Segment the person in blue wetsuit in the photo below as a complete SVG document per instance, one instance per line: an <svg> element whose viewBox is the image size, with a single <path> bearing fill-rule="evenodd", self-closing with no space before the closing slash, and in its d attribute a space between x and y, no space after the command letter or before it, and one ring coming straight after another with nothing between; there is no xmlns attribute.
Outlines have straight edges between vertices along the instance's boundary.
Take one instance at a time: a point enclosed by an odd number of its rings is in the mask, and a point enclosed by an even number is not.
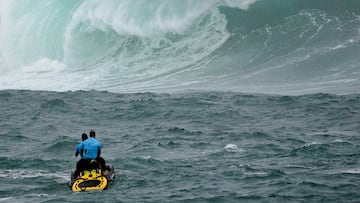
<svg viewBox="0 0 360 203"><path fill-rule="evenodd" d="M76 147L76 152L79 152L81 158L77 163L76 169L74 173L75 177L79 175L81 171L88 169L95 168L100 168L104 171L106 169L105 164L105 160L100 156L101 154L101 150L102 146L100 142L96 139L95 140L96 135L95 131L91 130L89 135L90 137L89 138L85 140Z"/></svg>

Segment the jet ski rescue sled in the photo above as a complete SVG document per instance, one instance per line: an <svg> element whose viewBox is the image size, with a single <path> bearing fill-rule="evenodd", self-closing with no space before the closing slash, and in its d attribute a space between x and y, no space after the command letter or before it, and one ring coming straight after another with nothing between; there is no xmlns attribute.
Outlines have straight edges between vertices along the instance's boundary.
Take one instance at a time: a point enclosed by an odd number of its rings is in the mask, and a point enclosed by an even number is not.
<svg viewBox="0 0 360 203"><path fill-rule="evenodd" d="M114 169L112 165L107 165L105 170L101 172L101 169L96 168L82 171L78 177L74 177L74 173L71 174L71 179L69 183L69 185L72 191L76 192L87 191L102 190L106 189L109 184L115 177L115 173Z"/></svg>

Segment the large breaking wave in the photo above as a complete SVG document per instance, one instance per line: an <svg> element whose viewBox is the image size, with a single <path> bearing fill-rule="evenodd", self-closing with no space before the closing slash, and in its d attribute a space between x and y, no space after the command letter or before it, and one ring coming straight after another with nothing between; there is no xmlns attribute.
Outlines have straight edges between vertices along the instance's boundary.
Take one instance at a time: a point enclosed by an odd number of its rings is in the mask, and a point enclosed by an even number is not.
<svg viewBox="0 0 360 203"><path fill-rule="evenodd" d="M360 1L354 0L291 0L287 1L275 0L219 0L205 1L187 0L153 1L139 0L83 0L15 0L0 1L1 22L0 27L0 89L20 89L64 91L69 90L87 90L92 89L119 92L159 91L168 92L187 90L211 90L295 94L319 92L342 93L360 93L360 58Z"/></svg>

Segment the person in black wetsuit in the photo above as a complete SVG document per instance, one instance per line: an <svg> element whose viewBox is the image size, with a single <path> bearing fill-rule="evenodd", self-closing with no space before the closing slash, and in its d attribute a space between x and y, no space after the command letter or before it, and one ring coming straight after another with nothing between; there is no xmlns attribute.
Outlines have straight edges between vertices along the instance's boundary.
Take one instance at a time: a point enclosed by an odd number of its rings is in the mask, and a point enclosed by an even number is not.
<svg viewBox="0 0 360 203"><path fill-rule="evenodd" d="M80 146L80 145L79 143L76 149L75 156L76 157L80 154L81 159L83 156L83 151L81 151ZM83 133L82 136L82 141L86 141L84 140L88 139L88 135L85 133Z"/></svg>

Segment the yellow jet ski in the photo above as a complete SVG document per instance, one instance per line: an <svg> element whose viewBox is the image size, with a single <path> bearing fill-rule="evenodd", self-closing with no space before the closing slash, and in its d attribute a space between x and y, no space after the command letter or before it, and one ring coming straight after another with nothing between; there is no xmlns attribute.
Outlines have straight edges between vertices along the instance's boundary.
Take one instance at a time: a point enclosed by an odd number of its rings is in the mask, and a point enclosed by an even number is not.
<svg viewBox="0 0 360 203"><path fill-rule="evenodd" d="M109 184L115 177L115 172L113 166L109 165L107 165L105 170L101 172L101 169L94 169L86 170L82 171L78 177L74 177L74 175L72 172L71 179L69 185L72 191L77 192L87 191L102 190L106 189Z"/></svg>

